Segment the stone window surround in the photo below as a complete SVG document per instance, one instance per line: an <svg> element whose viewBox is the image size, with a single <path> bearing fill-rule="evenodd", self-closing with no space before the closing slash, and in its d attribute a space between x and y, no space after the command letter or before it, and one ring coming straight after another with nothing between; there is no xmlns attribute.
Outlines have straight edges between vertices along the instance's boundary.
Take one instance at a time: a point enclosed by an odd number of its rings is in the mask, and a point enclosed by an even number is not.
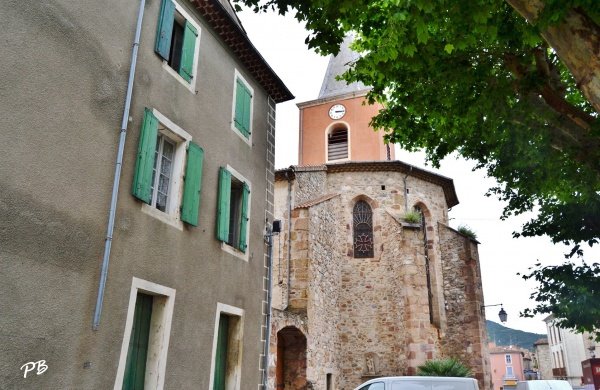
<svg viewBox="0 0 600 390"><path fill-rule="evenodd" d="M351 128L348 122L339 120L331 123L325 130L325 135L324 139L325 145L325 159L326 163L334 163L341 162L350 161L352 157L351 152ZM340 125L346 128L347 132L347 158L333 160L329 160L329 134L336 130L340 129Z"/></svg>
<svg viewBox="0 0 600 390"><path fill-rule="evenodd" d="M187 149L192 138L192 136L157 110L153 108L151 113L159 120L159 136L167 137L170 141L175 143L175 154L173 159L172 174L171 180L169 184L169 199L167 202L167 207L165 211L161 211L156 208L145 203L141 203L141 211L165 223L183 231L183 223L180 219L180 209L183 192L183 179L185 175L185 168L187 153Z"/></svg>
<svg viewBox="0 0 600 390"><path fill-rule="evenodd" d="M162 388L164 384L167 356L176 290L168 287L135 277L133 277L130 293L127 315L120 356L117 368L117 373L113 390L120 390L122 387L134 316L135 306L138 292L154 296L150 329L150 338L148 348L148 357L146 369L145 387L150 388Z"/></svg>
<svg viewBox="0 0 600 390"><path fill-rule="evenodd" d="M170 66L166 60L162 59L162 67L166 72L170 74L187 89L192 93L196 95L196 84L198 69L199 59L200 35L202 30L200 26L177 0L171 0L175 5L175 10L198 31L198 35L196 41L194 52L193 67L193 75L192 79L189 83Z"/></svg>
<svg viewBox="0 0 600 390"><path fill-rule="evenodd" d="M347 242L348 249L347 253L351 250L353 254L354 246L354 239L353 235L354 231L353 226L353 214L354 206L361 200L366 202L371 207L372 213L373 238L374 254L373 258L360 258L357 260L363 260L374 259L378 260L381 255L381 246L382 242L381 231L381 224L378 209L379 211L379 203L375 200L364 194L359 194L348 201L346 207L348 211L345 213L347 217L346 223L349 228L347 231ZM354 255L350 257L354 258Z"/></svg>
<svg viewBox="0 0 600 390"><path fill-rule="evenodd" d="M234 71L233 83L232 100L231 118L230 125L230 129L241 139L250 147L252 147L252 143L253 133L254 130L252 125L254 116L254 112L255 94L254 90L249 83L246 78L242 76L241 72L236 68ZM235 126L235 122L234 120L235 116L236 100L237 80L238 78L242 81L252 94L250 109L250 127L249 131L250 133L248 137L244 136Z"/></svg>
<svg viewBox="0 0 600 390"><path fill-rule="evenodd" d="M217 304L211 356L211 364L209 382L209 388L213 390L214 382L214 375L216 360L217 344L219 324L221 314L225 314L234 320L230 324L227 359L227 371L226 388L240 389L242 370L242 358L244 327L244 318L245 310L240 308L218 302Z"/></svg>

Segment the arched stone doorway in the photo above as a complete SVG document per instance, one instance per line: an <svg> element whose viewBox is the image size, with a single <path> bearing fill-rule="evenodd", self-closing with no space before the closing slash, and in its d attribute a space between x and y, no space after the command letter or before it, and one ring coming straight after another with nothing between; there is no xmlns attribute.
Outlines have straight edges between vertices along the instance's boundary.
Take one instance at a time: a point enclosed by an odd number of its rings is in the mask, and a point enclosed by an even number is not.
<svg viewBox="0 0 600 390"><path fill-rule="evenodd" d="M297 328L293 326L287 326L277 332L277 349L276 372L276 390L305 390L307 385L306 376L306 371L307 341L305 335Z"/></svg>

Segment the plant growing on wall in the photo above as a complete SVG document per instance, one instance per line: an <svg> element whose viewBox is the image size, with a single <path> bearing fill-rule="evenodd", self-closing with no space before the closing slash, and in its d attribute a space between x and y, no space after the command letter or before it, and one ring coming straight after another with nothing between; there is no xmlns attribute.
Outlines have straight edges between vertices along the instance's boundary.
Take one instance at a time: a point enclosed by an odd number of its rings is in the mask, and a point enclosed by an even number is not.
<svg viewBox="0 0 600 390"><path fill-rule="evenodd" d="M421 215L419 212L415 211L409 211L411 212L407 212L402 216L402 220L408 223L420 223L421 221Z"/></svg>
<svg viewBox="0 0 600 390"><path fill-rule="evenodd" d="M473 230L469 227L465 225L460 225L457 230L457 231L474 239L478 238L477 237L477 235L474 230Z"/></svg>
<svg viewBox="0 0 600 390"><path fill-rule="evenodd" d="M457 358L451 357L452 358L437 360L428 360L422 365L418 367L417 376L430 376L453 377L472 377L473 375L472 371L464 364L460 362Z"/></svg>

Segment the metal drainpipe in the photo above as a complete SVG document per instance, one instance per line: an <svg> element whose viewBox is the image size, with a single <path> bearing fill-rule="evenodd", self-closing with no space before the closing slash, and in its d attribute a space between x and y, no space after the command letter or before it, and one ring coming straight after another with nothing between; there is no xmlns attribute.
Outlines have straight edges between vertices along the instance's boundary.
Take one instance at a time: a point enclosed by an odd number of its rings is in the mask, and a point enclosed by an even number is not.
<svg viewBox="0 0 600 390"><path fill-rule="evenodd" d="M287 170L285 174L288 182L288 201L287 199L288 205L288 245L287 268L287 291L286 306L281 310L285 311L289 308L290 300L290 274L291 252L291 181L289 177Z"/></svg>
<svg viewBox="0 0 600 390"><path fill-rule="evenodd" d="M132 53L128 84L121 128L118 152L115 170L112 193L107 231L104 250L102 268L98 293L93 322L93 330L97 330L99 325L106 282L114 225L121 170L123 158L125 141L129 116L135 72L140 36L145 4L145 0L140 0L139 10Z"/></svg>
<svg viewBox="0 0 600 390"><path fill-rule="evenodd" d="M408 172L404 178L404 185L405 203L405 212L408 212L408 199L407 186L406 182L407 178L411 173L413 169L413 166L410 166L410 168Z"/></svg>
<svg viewBox="0 0 600 390"><path fill-rule="evenodd" d="M268 256L268 289L267 304L266 337L264 352L264 360L263 389L267 390L269 352L270 340L270 334L272 299L272 269L273 235L273 230L272 226L267 225L267 229L266 236L267 234Z"/></svg>

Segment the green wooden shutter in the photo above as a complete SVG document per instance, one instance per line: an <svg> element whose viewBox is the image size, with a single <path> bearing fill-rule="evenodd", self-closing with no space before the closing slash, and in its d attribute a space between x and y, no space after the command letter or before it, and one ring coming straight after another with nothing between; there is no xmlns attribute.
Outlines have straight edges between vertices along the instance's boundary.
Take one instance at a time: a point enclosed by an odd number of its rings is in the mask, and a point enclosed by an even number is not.
<svg viewBox="0 0 600 390"><path fill-rule="evenodd" d="M234 119L235 127L243 133L243 125L244 107L244 103L245 87L243 83L240 78L237 78L236 83L236 91L235 112Z"/></svg>
<svg viewBox="0 0 600 390"><path fill-rule="evenodd" d="M219 176L219 188L218 203L217 226L217 239L224 242L228 242L229 230L230 202L231 200L231 173L225 168L221 166Z"/></svg>
<svg viewBox="0 0 600 390"><path fill-rule="evenodd" d="M248 215L249 191L250 193L249 187L247 183L243 183L242 199L241 208L240 235L239 233L239 248L242 252L246 252L247 244L246 235L248 220L249 220Z"/></svg>
<svg viewBox="0 0 600 390"><path fill-rule="evenodd" d="M123 390L144 390L145 373L152 311L153 297L149 295L138 293L136 299L133 324L131 334L123 381Z"/></svg>
<svg viewBox="0 0 600 390"><path fill-rule="evenodd" d="M225 390L226 369L228 345L229 325L229 318L227 315L221 314L219 320L217 347L215 359L215 370L214 375L213 390Z"/></svg>
<svg viewBox="0 0 600 390"><path fill-rule="evenodd" d="M181 60L180 65L180 69L179 73L186 81L191 82L193 74L193 64L197 37L198 33L196 29L190 22L186 20L184 30L182 49Z"/></svg>
<svg viewBox="0 0 600 390"><path fill-rule="evenodd" d="M194 143L190 141L187 153L187 161L184 186L181 213L181 219L182 221L194 226L198 226L198 217L200 196L202 175L203 160L204 150Z"/></svg>
<svg viewBox="0 0 600 390"><path fill-rule="evenodd" d="M175 5L172 0L163 0L162 2L160 14L157 27L157 33L155 45L155 50L163 59L168 60L170 51L173 28L174 21Z"/></svg>
<svg viewBox="0 0 600 390"><path fill-rule="evenodd" d="M234 122L236 127L245 137L249 137L250 133L250 120L252 97L250 90L243 82L240 78L237 78L236 83L236 100Z"/></svg>
<svg viewBox="0 0 600 390"><path fill-rule="evenodd" d="M244 104L243 102L244 110L242 120L242 126L243 130L242 131L247 138L250 134L250 128L251 130L250 121L251 114L252 96L249 88L244 85Z"/></svg>
<svg viewBox="0 0 600 390"><path fill-rule="evenodd" d="M133 181L132 194L139 199L147 203L150 201L151 191L150 191L155 158L156 145L158 133L158 119L155 117L150 109L146 108L139 141L137 158Z"/></svg>

